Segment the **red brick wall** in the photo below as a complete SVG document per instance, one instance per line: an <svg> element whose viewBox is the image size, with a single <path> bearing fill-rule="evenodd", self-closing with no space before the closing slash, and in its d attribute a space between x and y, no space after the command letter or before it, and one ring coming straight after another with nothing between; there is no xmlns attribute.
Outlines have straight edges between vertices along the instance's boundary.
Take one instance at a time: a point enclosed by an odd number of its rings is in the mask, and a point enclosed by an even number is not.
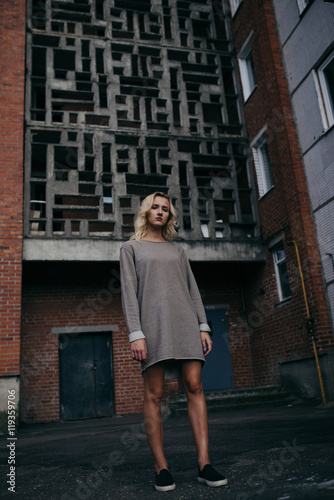
<svg viewBox="0 0 334 500"><path fill-rule="evenodd" d="M257 83L257 87L246 103L244 110L248 134L251 141L267 125L266 135L274 180L274 188L259 201L262 237L265 244L284 230L286 235L296 241L299 250L310 311L315 321L315 329L319 351L325 351L334 346L321 271L321 267L304 170L282 58L275 17L271 0L244 0L233 21L233 31L237 54L253 29L251 44ZM278 382L278 363L313 355L312 345L306 331L305 325L307 316L295 248L285 244L285 250L292 293L292 299L287 303L279 305L271 253L267 253L267 262L258 273L246 274L245 279L247 310L247 316L251 334L251 343L255 385L274 384Z"/></svg>
<svg viewBox="0 0 334 500"><path fill-rule="evenodd" d="M20 341L21 285L22 239L23 187L23 146L24 100L25 56L25 1L9 1L1 2L0 15L0 54L0 101L1 117L0 140L1 147L0 156L0 169L1 191L0 202L0 308L1 312L0 321L0 340L1 344L0 361L0 376L18 375L20 368Z"/></svg>
<svg viewBox="0 0 334 500"><path fill-rule="evenodd" d="M21 420L25 422L59 420L59 358L58 335L51 334L52 328L104 325L119 325L119 331L112 334L113 342L113 361L116 414L142 413L143 385L139 364L132 359L117 286L117 264L98 263L56 263L25 263L23 277L22 336L22 345ZM203 299L205 304L227 304L227 315L230 345L234 378L236 388L248 388L253 386L253 382L249 339L245 322L240 316L242 305L237 267L220 264L194 264L193 268L200 288L204 293ZM169 390L175 391L178 386L175 381L168 384Z"/></svg>
<svg viewBox="0 0 334 500"><path fill-rule="evenodd" d="M21 419L26 422L59 420L59 358L58 335L51 333L52 328L58 328L103 325L118 325L120 330L112 333L113 345L113 362L116 409L117 414L130 413L137 413L141 411L142 383L139 364L132 360L120 301L120 293L116 290L117 280L117 268L116 264L72 263L25 263L24 274L22 318L22 369L21 396L22 404Z"/></svg>

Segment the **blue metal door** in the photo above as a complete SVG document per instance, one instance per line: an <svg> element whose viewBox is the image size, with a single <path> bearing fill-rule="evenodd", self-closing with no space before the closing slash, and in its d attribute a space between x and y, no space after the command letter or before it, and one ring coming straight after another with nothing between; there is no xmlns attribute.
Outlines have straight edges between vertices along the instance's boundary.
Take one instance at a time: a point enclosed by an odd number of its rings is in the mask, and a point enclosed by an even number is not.
<svg viewBox="0 0 334 500"><path fill-rule="evenodd" d="M211 329L211 335L213 342L213 350L206 358L206 362L202 372L202 380L204 391L230 389L234 387L232 367L225 311L223 308L218 309L207 307L206 308L207 319Z"/></svg>

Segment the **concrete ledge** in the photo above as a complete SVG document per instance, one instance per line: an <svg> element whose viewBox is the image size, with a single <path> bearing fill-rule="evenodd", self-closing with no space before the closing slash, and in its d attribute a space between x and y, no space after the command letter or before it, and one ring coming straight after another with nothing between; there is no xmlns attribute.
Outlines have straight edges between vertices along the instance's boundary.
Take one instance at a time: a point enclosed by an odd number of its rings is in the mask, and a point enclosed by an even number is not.
<svg viewBox="0 0 334 500"><path fill-rule="evenodd" d="M239 390L214 391L204 392L205 396L208 412L225 411L229 411L249 407L266 407L294 405L299 403L294 396L278 387L267 387ZM170 414L174 416L187 413L187 402L185 394L172 396L168 404Z"/></svg>
<svg viewBox="0 0 334 500"><path fill-rule="evenodd" d="M98 326L94 325L95 326L87 326L65 327L55 327L51 329L51 334L62 335L71 335L75 336L76 334L85 333L99 333L115 331L119 331L119 325L102 325Z"/></svg>
<svg viewBox="0 0 334 500"><path fill-rule="evenodd" d="M11 394L10 402L14 404L15 408L15 421L17 426L19 418L20 394L20 380L18 376L10 376L6 377L0 377L0 435L6 434L8 430L8 402L9 400L8 395Z"/></svg>
<svg viewBox="0 0 334 500"><path fill-rule="evenodd" d="M5 411L7 414L8 402L8 391L15 391L15 405L18 407L20 395L20 380L18 376L10 376L6 377L0 377L0 410L1 412Z"/></svg>
<svg viewBox="0 0 334 500"><path fill-rule="evenodd" d="M42 239L25 238L23 248L23 261L118 261L120 248L123 242L119 240L71 239ZM224 241L185 241L175 240L184 247L189 259L195 262L263 262L265 258L264 250L260 243L256 240Z"/></svg>

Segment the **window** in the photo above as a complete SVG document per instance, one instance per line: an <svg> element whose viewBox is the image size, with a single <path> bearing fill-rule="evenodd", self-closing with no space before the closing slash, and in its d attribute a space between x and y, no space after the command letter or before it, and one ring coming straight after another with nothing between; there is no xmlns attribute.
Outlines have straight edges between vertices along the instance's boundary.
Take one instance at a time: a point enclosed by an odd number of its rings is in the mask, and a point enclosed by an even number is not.
<svg viewBox="0 0 334 500"><path fill-rule="evenodd" d="M282 244L273 250L273 258L277 285L279 300L282 301L290 297L291 297L291 291L289 283L287 268L284 249Z"/></svg>
<svg viewBox="0 0 334 500"><path fill-rule="evenodd" d="M241 79L244 97L244 101L246 101L252 93L256 86L256 80L253 59L250 42L250 40L252 33L251 33L243 47L238 56L238 61Z"/></svg>
<svg viewBox="0 0 334 500"><path fill-rule="evenodd" d="M233 17L236 12L238 8L242 1L243 0L230 0L231 13Z"/></svg>
<svg viewBox="0 0 334 500"><path fill-rule="evenodd" d="M274 185L271 167L269 155L267 142L263 132L259 139L254 141L256 142L252 144L252 149L257 180L260 198L266 194Z"/></svg>
<svg viewBox="0 0 334 500"><path fill-rule="evenodd" d="M320 109L321 111L324 127L326 130L334 125L334 53L332 53L319 68L317 72L314 72L315 80L319 98Z"/></svg>
<svg viewBox="0 0 334 500"><path fill-rule="evenodd" d="M301 14L303 11L312 0L297 0L298 6Z"/></svg>

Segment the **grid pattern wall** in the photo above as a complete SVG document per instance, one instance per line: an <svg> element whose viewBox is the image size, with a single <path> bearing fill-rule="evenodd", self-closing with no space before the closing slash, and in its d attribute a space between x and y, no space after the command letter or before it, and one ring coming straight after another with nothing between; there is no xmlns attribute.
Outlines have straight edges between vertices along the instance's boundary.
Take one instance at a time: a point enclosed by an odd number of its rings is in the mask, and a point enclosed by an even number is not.
<svg viewBox="0 0 334 500"><path fill-rule="evenodd" d="M154 191L168 192L172 196L179 214L179 236L184 239L242 239L257 237L256 213L249 167L248 146L243 136L234 64L229 37L228 22L223 9L210 0L179 1L175 0L74 0L70 1L28 0L26 115L25 237L103 237L126 240L133 231L134 216L142 198Z"/></svg>

